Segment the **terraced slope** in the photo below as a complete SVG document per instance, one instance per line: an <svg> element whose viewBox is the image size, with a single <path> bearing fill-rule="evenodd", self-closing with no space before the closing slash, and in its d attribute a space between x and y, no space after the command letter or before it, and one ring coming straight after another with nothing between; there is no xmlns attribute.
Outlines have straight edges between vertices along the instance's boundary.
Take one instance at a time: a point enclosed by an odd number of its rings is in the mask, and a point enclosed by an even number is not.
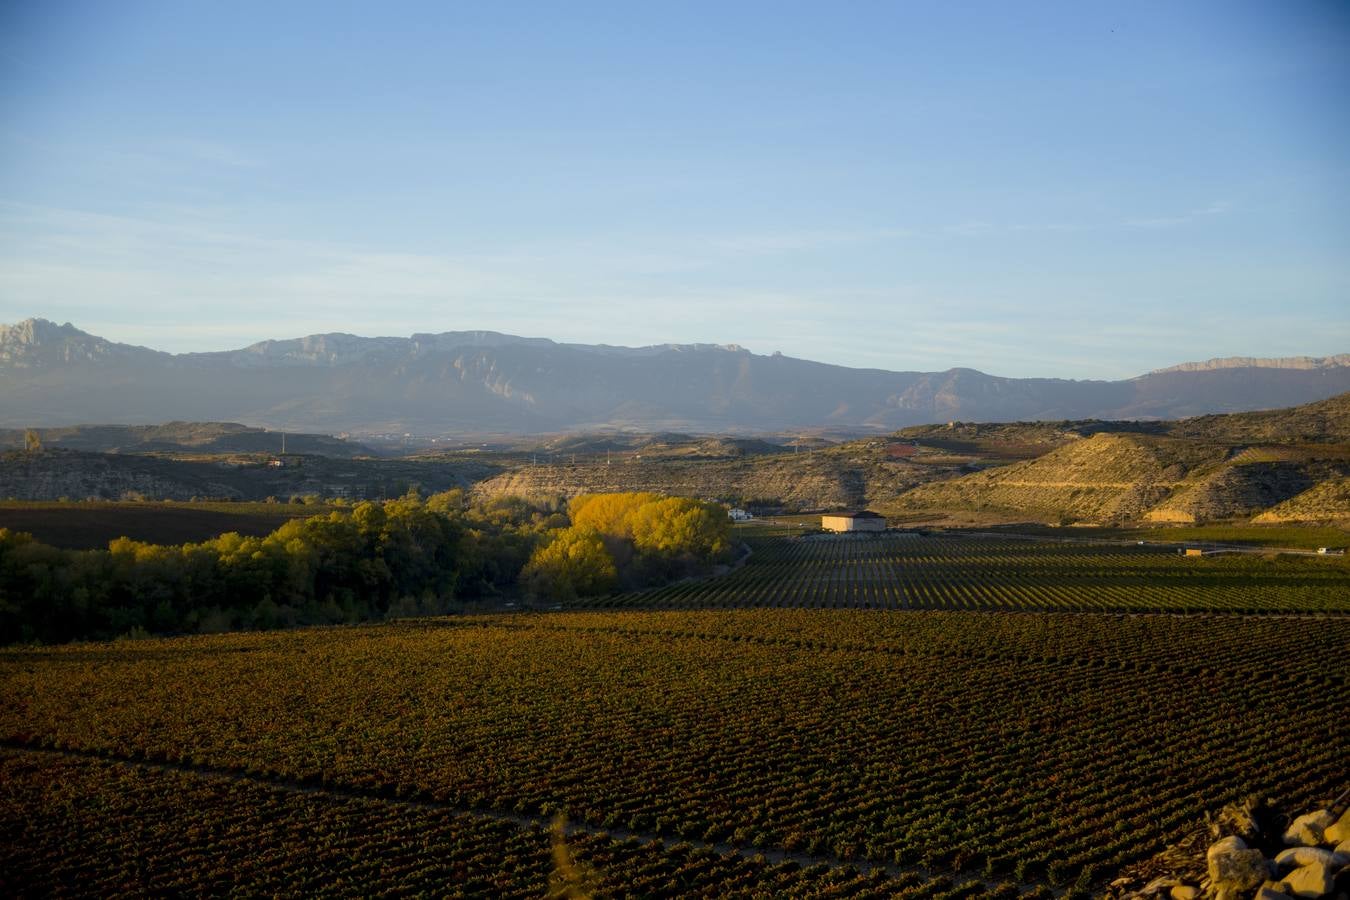
<svg viewBox="0 0 1350 900"><path fill-rule="evenodd" d="M1116 522L1134 520L1169 497L1189 476L1222 463L1223 449L1188 441L1139 435L1102 433L1069 444L1036 459L923 486L900 497L894 505L906 510L951 509L1023 514L1053 520Z"/></svg>
<svg viewBox="0 0 1350 900"><path fill-rule="evenodd" d="M949 477L959 470L954 465L920 465L887 455L885 440L857 441L825 450L719 459L641 458L631 453L608 462L603 458L582 459L576 464L523 466L476 484L475 495L566 496L596 492L644 491L763 504L788 509L823 509L883 503L915 486L938 477Z"/></svg>
<svg viewBox="0 0 1350 900"><path fill-rule="evenodd" d="M1002 514L1064 522L1121 523L1133 521L1178 524L1250 519L1323 483L1350 475L1350 447L1342 443L1294 443L1248 446L1202 439L1103 431L1070 443L1034 459L918 488L900 497L892 506L903 510L954 510ZM1350 507L1335 501L1339 494L1333 490L1316 495L1320 500L1312 521L1350 517Z"/></svg>

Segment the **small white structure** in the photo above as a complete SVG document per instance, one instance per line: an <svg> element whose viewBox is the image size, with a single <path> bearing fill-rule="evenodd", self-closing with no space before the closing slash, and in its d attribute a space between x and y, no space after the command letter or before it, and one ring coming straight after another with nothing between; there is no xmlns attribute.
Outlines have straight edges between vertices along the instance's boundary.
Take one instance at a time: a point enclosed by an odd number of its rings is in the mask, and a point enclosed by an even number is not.
<svg viewBox="0 0 1350 900"><path fill-rule="evenodd" d="M745 510L740 508L731 508L728 513L729 518L733 521L740 522L752 520L754 516Z"/></svg>
<svg viewBox="0 0 1350 900"><path fill-rule="evenodd" d="M834 513L823 515L821 519L821 526L824 530L834 532L884 532L887 527L886 519L879 514L866 510Z"/></svg>

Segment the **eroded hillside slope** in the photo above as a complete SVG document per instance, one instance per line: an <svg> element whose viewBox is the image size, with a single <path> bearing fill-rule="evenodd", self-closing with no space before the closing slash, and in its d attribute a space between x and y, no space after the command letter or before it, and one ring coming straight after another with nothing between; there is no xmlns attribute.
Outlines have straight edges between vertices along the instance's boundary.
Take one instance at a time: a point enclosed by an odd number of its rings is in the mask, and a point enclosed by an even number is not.
<svg viewBox="0 0 1350 900"><path fill-rule="evenodd" d="M619 491L654 491L676 495L716 499L786 510L825 509L885 503L913 487L936 477L948 477L956 470L952 467L923 465L889 456L886 441L868 440L819 451L713 459L647 458L584 459L574 464L527 465L478 483L473 489L477 495L569 496L585 493Z"/></svg>
<svg viewBox="0 0 1350 900"><path fill-rule="evenodd" d="M1093 422L1029 423L1017 426L979 426L965 440L1034 440L1061 446L1033 459L948 481L922 486L898 498L892 507L909 510L939 510L1019 516L1062 522L1189 524L1249 519L1261 522L1350 520L1350 505L1341 486L1350 469L1350 393L1289 409L1161 422ZM941 442L942 429L906 430L922 441ZM959 424L946 430L960 434Z"/></svg>
<svg viewBox="0 0 1350 900"><path fill-rule="evenodd" d="M952 480L925 485L898 498L895 505L912 510L936 509L1025 514L1045 519L1095 522L1135 520L1170 496L1192 473L1221 463L1224 451L1207 445L1147 436L1103 433L1075 441L1038 458Z"/></svg>
<svg viewBox="0 0 1350 900"><path fill-rule="evenodd" d="M1216 470L1199 476L1180 486L1169 498L1147 513L1145 519L1153 522L1186 524L1253 517L1298 496L1329 480L1340 478L1350 470L1350 460L1343 456L1326 453L1302 459L1280 453L1280 448L1256 448L1238 454Z"/></svg>
<svg viewBox="0 0 1350 900"><path fill-rule="evenodd" d="M1322 482L1286 501L1277 505L1255 517L1254 521L1259 524L1324 523L1350 523L1350 476L1343 475Z"/></svg>

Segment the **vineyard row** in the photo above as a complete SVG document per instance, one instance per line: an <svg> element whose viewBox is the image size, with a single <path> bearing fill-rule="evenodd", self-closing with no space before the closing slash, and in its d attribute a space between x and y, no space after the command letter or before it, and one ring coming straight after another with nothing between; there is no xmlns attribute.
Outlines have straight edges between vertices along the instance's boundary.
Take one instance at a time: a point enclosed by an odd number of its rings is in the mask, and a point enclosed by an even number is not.
<svg viewBox="0 0 1350 900"><path fill-rule="evenodd" d="M0 686L13 703L0 711L0 737L123 756L135 755L359 790L393 791L455 805L544 818L560 810L589 827L1004 878L1074 884L1139 858L1190 827L1200 812L1254 791L1308 801L1343 777L1339 719L1322 692L1291 678L1257 678L1241 663L1250 646L1296 670L1339 664L1350 633L1350 619L1191 619L742 610L734 612L567 614L15 651L0 656ZM1124 652L1205 653L1213 661L1195 675L1168 667L1075 666L1020 658L1028 648L1059 646L1085 657L1119 658ZM872 646L919 647L932 640L970 648L1008 646L990 658L877 653Z"/></svg>
<svg viewBox="0 0 1350 900"><path fill-rule="evenodd" d="M1110 612L1133 612L1350 613L1350 569L1334 561L1300 559L1269 560L1261 557L1185 558L1155 547L1097 549L983 538L877 537L866 540L776 537L751 538L752 555L742 567L720 578L678 583L652 590L590 600L591 608L834 608Z"/></svg>
<svg viewBox="0 0 1350 900"><path fill-rule="evenodd" d="M740 897L823 895L863 898L901 897L910 900L955 900L962 897L1049 897L1046 888L952 878L882 866L862 869L841 861L784 854L755 854L689 841L671 842L516 817L468 813L409 798L378 797L255 779L230 773L8 747L0 756L6 790L0 793L0 834L7 838L1 854L0 887L9 897L69 890L102 893L240 892L281 896L400 896L423 891L445 896L539 897L568 885L596 896L689 895ZM560 846L571 871L561 870L556 855Z"/></svg>

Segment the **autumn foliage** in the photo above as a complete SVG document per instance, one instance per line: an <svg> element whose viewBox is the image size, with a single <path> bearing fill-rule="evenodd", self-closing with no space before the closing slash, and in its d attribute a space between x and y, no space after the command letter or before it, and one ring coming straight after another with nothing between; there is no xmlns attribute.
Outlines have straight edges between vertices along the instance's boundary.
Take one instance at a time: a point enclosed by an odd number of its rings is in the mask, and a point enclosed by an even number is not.
<svg viewBox="0 0 1350 900"><path fill-rule="evenodd" d="M676 577L704 572L729 552L729 528L724 511L718 505L651 494L594 495L573 500L568 518L559 502L503 498L475 504L455 490L423 500L414 495L382 503L368 502L305 519L293 519L262 538L230 532L200 543L164 545L117 538L104 550L71 550L45 545L27 534L0 529L0 642L69 640L146 633L204 632L350 622L447 612L455 598L509 597L523 586L535 596L558 599L603 595L618 588L655 585Z"/></svg>
<svg viewBox="0 0 1350 900"><path fill-rule="evenodd" d="M618 587L633 588L703 571L730 555L730 527L724 510L715 504L645 492L581 495L569 503L570 527L559 531L535 552L522 572L522 581L534 595L560 600L604 594Z"/></svg>

